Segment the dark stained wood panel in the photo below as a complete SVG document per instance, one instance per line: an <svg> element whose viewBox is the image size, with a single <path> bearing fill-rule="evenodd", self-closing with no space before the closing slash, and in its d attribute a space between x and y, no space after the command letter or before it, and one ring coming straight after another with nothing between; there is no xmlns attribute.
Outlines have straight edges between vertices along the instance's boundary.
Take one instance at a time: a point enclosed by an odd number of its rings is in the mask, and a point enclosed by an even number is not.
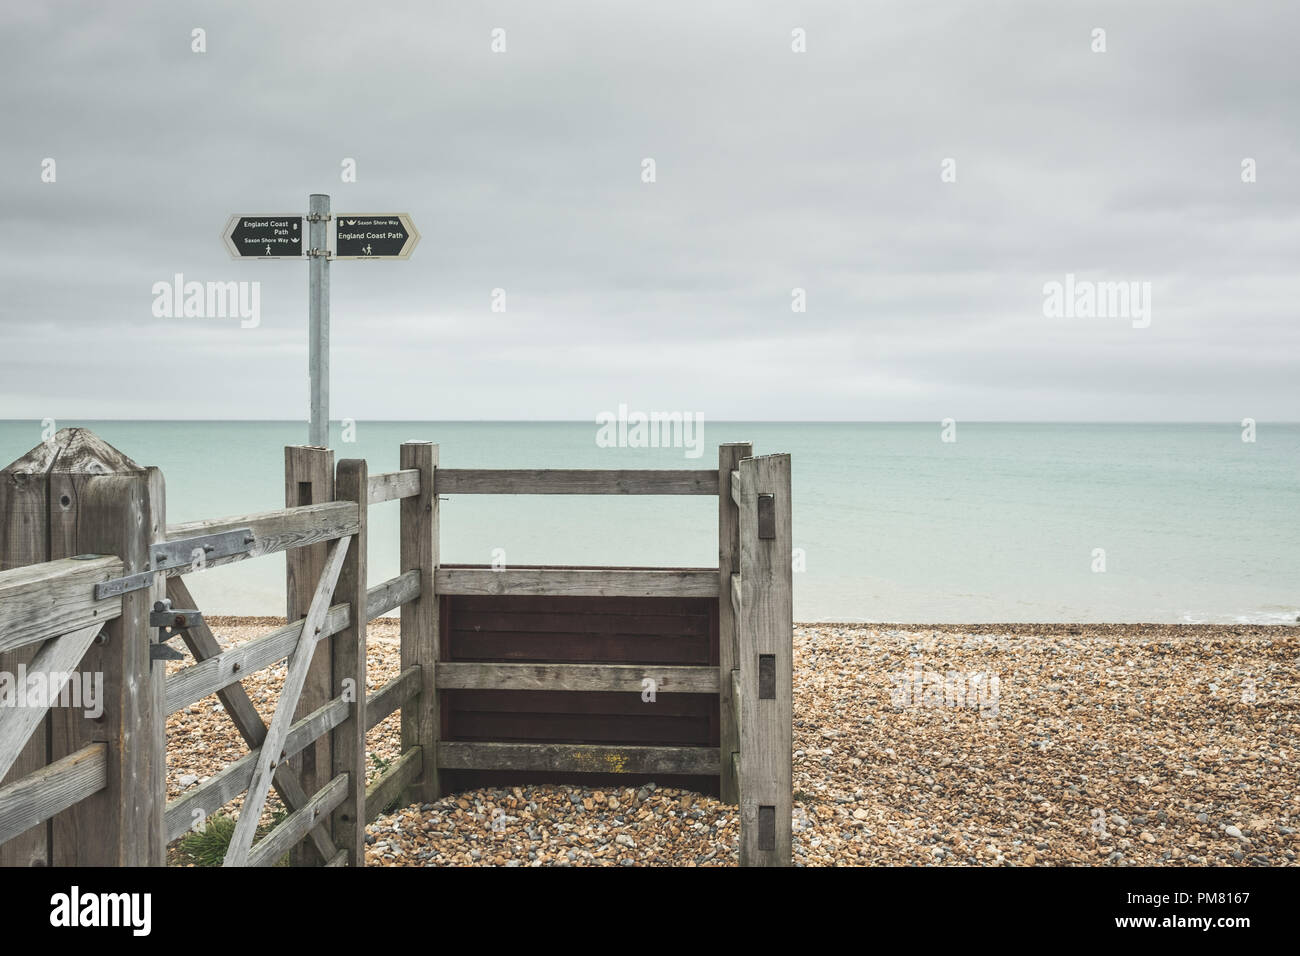
<svg viewBox="0 0 1300 956"><path fill-rule="evenodd" d="M718 600L705 598L444 595L441 599L441 659L447 661L644 664L651 678L655 664L718 664ZM594 692L496 689L492 690L447 690L440 692L441 739L452 741L717 747L719 743L718 695L659 693L649 702L636 692ZM446 770L442 773L444 790L549 782L563 785L615 787L639 786L648 781L717 795L717 777L663 775L661 780L632 774L584 774L563 772Z"/></svg>

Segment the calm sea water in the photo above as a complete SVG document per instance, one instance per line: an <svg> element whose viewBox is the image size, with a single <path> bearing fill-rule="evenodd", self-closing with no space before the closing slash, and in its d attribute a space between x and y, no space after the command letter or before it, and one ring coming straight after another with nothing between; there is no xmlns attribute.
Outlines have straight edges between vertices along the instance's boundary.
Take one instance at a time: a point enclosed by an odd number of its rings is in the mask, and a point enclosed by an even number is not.
<svg viewBox="0 0 1300 956"><path fill-rule="evenodd" d="M436 440L445 467L715 468L717 443L752 439L757 453L788 452L793 455L794 541L806 568L795 574L795 618L802 621L997 622L1012 621L1295 622L1300 612L1300 425L1260 424L1256 443L1244 443L1238 425L959 424L956 443L941 442L938 423L705 423L703 456L689 459L685 449L598 448L595 423L360 422L351 444L334 427L336 457L365 457L372 473L397 469L398 444L409 439ZM499 548L508 564L715 565L717 501L710 497L524 497L460 496L442 503L442 556L449 563L490 563ZM58 422L87 425L138 462L164 469L169 519L173 522L250 512L283 506L283 445L305 442L306 425L293 422ZM283 614L283 556L276 555L192 575L187 579L205 613ZM371 584L397 574L397 504L372 507L369 561ZM0 422L0 460L7 463L41 441L39 422ZM1095 549L1104 549L1105 572L1095 571Z"/></svg>

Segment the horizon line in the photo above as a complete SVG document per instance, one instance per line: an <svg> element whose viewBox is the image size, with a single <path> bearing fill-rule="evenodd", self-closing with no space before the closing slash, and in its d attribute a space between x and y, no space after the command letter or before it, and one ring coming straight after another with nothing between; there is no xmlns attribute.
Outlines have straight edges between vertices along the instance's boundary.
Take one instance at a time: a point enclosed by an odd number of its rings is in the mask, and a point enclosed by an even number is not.
<svg viewBox="0 0 1300 956"><path fill-rule="evenodd" d="M1210 419L1144 420L1090 419L954 419L957 423L974 424L1045 425L1230 425L1240 428L1241 422L1235 419L1216 420ZM720 424L740 423L744 424L831 425L892 425L943 424L943 419L752 419L731 418L705 419L701 422ZM498 418L448 419L426 418L356 418L353 423L382 424L427 423L448 424L600 424L596 419L520 419ZM74 421L90 423L188 423L192 424L219 423L281 424L308 426L308 420L243 418L78 418ZM28 424L44 420L35 418L0 419L0 424ZM1300 424L1300 420L1253 419L1258 423L1289 425ZM341 425L344 419L330 419L330 426ZM60 417L47 416L57 423Z"/></svg>

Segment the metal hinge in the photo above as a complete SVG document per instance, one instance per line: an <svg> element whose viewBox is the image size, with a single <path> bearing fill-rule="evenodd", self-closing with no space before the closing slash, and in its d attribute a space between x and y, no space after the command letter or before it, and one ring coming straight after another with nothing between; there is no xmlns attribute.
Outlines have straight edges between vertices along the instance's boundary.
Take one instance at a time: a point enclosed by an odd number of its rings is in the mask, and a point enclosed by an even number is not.
<svg viewBox="0 0 1300 956"><path fill-rule="evenodd" d="M148 587L153 583L153 576L158 572L185 566L194 566L197 571L210 561L251 551L257 542L251 529L243 528L214 534L157 542L149 547L150 569L130 575L96 584L94 593L96 601Z"/></svg>

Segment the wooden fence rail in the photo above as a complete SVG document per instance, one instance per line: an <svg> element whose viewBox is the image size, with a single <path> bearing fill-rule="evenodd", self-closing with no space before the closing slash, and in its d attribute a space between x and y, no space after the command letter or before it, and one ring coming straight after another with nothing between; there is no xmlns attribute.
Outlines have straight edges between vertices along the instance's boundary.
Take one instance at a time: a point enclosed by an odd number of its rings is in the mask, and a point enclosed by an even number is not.
<svg viewBox="0 0 1300 956"><path fill-rule="evenodd" d="M0 653L32 645L95 623L105 623L121 615L122 598L118 596L101 601L94 598L94 585L124 575L121 559L109 556L87 556L83 558L69 558L0 571Z"/></svg>
<svg viewBox="0 0 1300 956"><path fill-rule="evenodd" d="M439 494L617 495L714 495L718 493L717 472L710 470L628 470L490 469L438 469Z"/></svg>
<svg viewBox="0 0 1300 956"><path fill-rule="evenodd" d="M105 788L107 784L108 744L96 742L0 789L0 844L5 843Z"/></svg>
<svg viewBox="0 0 1300 956"><path fill-rule="evenodd" d="M436 593L451 595L557 595L607 597L716 597L718 593L718 577L716 571L703 569L647 569L631 570L531 568L521 569L457 568L444 566L435 572Z"/></svg>
<svg viewBox="0 0 1300 956"><path fill-rule="evenodd" d="M419 469L404 469L399 471L370 476L368 480L367 501L369 505L414 496L420 494L421 480L421 473Z"/></svg>

